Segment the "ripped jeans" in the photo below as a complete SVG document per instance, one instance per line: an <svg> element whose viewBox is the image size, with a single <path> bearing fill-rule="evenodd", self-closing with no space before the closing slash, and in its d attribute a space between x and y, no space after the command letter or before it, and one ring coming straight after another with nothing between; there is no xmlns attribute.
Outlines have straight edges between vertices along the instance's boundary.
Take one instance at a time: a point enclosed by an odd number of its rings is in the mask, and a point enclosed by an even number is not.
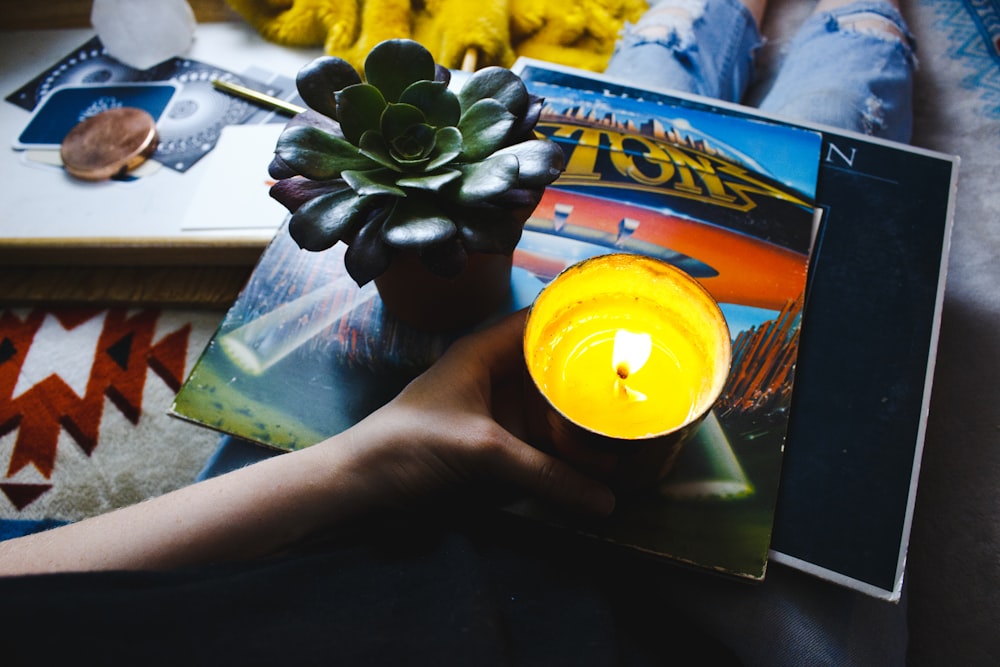
<svg viewBox="0 0 1000 667"><path fill-rule="evenodd" d="M791 120L823 124L908 143L912 133L913 74L916 64L912 37L901 15L892 5L878 0L861 0L808 17L786 50L779 73L758 107L766 113ZM634 25L628 25L606 69L607 75L642 86L672 89L739 103L754 77L754 55L764 42L750 13L739 0L666 0L650 3L651 9Z"/></svg>

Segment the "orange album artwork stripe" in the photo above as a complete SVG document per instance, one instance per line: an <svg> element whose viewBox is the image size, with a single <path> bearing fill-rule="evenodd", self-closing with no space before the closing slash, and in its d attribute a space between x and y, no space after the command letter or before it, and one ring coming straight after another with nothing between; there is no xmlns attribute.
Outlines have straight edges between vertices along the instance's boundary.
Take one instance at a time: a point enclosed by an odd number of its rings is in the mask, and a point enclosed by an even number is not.
<svg viewBox="0 0 1000 667"><path fill-rule="evenodd" d="M691 219L626 203L549 187L533 214L533 218L554 222L559 208L561 223L595 231L610 239L614 239L623 220L628 218L633 225L632 238L675 251L707 265L718 275L698 278L718 301L777 310L801 294L805 286L807 262L802 254L748 235L703 221ZM544 264L544 259L535 257L531 261Z"/></svg>

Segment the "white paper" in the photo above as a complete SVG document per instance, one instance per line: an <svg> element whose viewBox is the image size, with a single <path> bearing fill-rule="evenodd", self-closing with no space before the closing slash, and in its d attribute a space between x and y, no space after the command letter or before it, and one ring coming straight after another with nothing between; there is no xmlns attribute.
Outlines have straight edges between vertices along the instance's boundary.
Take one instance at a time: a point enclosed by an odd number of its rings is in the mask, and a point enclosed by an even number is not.
<svg viewBox="0 0 1000 667"><path fill-rule="evenodd" d="M276 230L287 215L287 209L269 196L269 190L274 181L267 172L278 136L284 127L283 123L257 125L236 125L223 128L217 146L199 164L200 180L181 224L181 231L254 230Z"/></svg>

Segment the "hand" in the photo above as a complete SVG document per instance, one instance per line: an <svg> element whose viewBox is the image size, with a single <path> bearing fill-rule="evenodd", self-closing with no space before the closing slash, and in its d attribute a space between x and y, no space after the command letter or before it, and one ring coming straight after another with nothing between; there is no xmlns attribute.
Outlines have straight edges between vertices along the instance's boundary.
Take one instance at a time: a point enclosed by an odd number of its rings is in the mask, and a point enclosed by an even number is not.
<svg viewBox="0 0 1000 667"><path fill-rule="evenodd" d="M395 399L346 433L358 448L368 447L373 460L367 465L383 498L398 507L435 497L447 491L479 491L485 484L512 487L581 514L609 515L614 506L614 497L608 486L587 477L564 462L539 451L522 440L523 363L521 342L525 315L523 310L484 330L456 341L439 361L404 389Z"/></svg>

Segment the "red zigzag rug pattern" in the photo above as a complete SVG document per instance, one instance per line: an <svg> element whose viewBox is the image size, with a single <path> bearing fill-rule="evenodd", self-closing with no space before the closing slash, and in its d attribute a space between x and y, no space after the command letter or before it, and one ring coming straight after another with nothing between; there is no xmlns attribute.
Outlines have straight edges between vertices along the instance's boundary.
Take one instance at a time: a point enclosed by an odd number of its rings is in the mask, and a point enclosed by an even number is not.
<svg viewBox="0 0 1000 667"><path fill-rule="evenodd" d="M4 496L17 515L52 489L60 446L65 447L68 440L60 435L66 433L87 458L92 456L101 442L102 422L110 406L136 426L144 414L144 393L151 370L173 395L179 388L185 376L193 327L189 321L156 338L161 310L91 309L71 308L0 312L0 439L15 437L0 485L0 513L9 515L11 507L3 511ZM33 481L16 481L30 465L34 467ZM208 335L212 322L199 327ZM156 405L157 412L165 412L167 405Z"/></svg>

